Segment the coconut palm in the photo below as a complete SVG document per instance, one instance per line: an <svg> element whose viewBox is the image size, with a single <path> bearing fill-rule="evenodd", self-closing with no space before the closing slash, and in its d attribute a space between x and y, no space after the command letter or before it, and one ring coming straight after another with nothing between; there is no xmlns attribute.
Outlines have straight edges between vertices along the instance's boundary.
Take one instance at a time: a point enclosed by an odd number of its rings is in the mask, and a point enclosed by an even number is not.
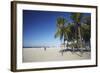
<svg viewBox="0 0 100 73"><path fill-rule="evenodd" d="M90 36L91 38L90 31L90 25L84 24L81 26L82 35L84 42L84 46L86 49L87 51L86 43L88 43L88 47L90 48Z"/></svg>
<svg viewBox="0 0 100 73"><path fill-rule="evenodd" d="M75 37L77 41L77 48L82 48L82 39L81 32L80 28L83 15L80 13L71 13L71 20L72 18L74 25L75 23ZM82 50L81 49L81 51L82 51Z"/></svg>
<svg viewBox="0 0 100 73"><path fill-rule="evenodd" d="M67 20L66 19L62 17L58 17L57 20L57 30L55 34L55 38L60 37L60 41L61 40L63 39L64 45L65 47L65 42L67 39L67 33L69 30L68 31L66 26Z"/></svg>
<svg viewBox="0 0 100 73"><path fill-rule="evenodd" d="M74 48L72 47L76 47L74 45L75 35L75 31L74 24L73 23L69 23L67 26L67 30L71 30L68 32L67 31L68 40L66 41L72 42L70 46L70 47ZM68 45L67 46L68 48Z"/></svg>
<svg viewBox="0 0 100 73"><path fill-rule="evenodd" d="M90 43L91 33L91 16L89 15L90 16L84 15L82 19L81 32L81 33L83 40L84 46L86 49L87 51L87 47L86 47L87 45L89 49L91 47Z"/></svg>
<svg viewBox="0 0 100 73"><path fill-rule="evenodd" d="M70 34L72 34L71 28L68 26L69 24L65 26L64 29L64 42L67 41L66 45L65 45L67 48L68 50L68 43L71 39L71 38L74 36Z"/></svg>

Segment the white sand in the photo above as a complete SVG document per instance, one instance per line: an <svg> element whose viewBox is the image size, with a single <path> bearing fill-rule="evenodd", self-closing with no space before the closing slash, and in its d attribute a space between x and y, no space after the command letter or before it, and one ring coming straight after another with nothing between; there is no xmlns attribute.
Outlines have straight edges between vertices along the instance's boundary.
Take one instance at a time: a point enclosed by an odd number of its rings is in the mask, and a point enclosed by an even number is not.
<svg viewBox="0 0 100 73"><path fill-rule="evenodd" d="M78 56L80 55L80 52L73 53L69 51L68 52L64 52L62 56L61 52L58 52L62 49L54 48L47 48L46 52L44 49L45 48L23 48L23 54L22 52L23 58L23 62L36 62L49 61L55 61L68 60L78 60L87 59L91 59L91 57L90 52L84 52L82 56Z"/></svg>

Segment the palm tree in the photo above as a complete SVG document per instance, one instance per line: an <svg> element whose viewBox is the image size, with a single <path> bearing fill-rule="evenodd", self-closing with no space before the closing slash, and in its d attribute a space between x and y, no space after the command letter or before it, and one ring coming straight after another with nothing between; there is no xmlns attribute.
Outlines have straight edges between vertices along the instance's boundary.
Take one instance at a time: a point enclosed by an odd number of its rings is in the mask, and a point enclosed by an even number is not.
<svg viewBox="0 0 100 73"><path fill-rule="evenodd" d="M65 47L65 42L67 38L67 32L65 32L69 30L66 29L66 25L67 21L66 19L62 17L58 17L57 20L57 30L55 34L55 38L60 37L60 41L61 40L63 39L64 45Z"/></svg>
<svg viewBox="0 0 100 73"><path fill-rule="evenodd" d="M72 50L74 46L75 48L74 44L75 36L75 31L74 24L73 23L69 23L67 26L67 30L69 30L69 32L67 32L68 40L66 41L72 42L70 45L71 48L72 46ZM68 48L68 45L67 46Z"/></svg>
<svg viewBox="0 0 100 73"><path fill-rule="evenodd" d="M86 46L84 46L86 49L87 51L86 43L88 43L88 47L90 48L90 36L91 38L90 31L90 25L84 24L81 26L82 36L84 41L84 45Z"/></svg>
<svg viewBox="0 0 100 73"><path fill-rule="evenodd" d="M90 49L91 47L90 41L91 35L91 15L89 16L84 16L83 21L85 25L84 25L86 28L85 27L86 31L84 35L84 36L87 35L87 37L85 39L85 43L87 43L88 41L89 47Z"/></svg>
<svg viewBox="0 0 100 73"><path fill-rule="evenodd" d="M67 48L68 50L68 42L72 39L69 39L73 36L71 35L72 31L71 32L70 28L68 25L70 24L67 24L64 28L64 42L67 41L66 45L65 45Z"/></svg>
<svg viewBox="0 0 100 73"><path fill-rule="evenodd" d="M77 41L77 46L78 48L82 48L82 43L81 30L80 29L82 17L83 15L80 13L71 13L71 20L72 18L74 25L75 23L75 37ZM82 50L81 49L81 51L82 51Z"/></svg>

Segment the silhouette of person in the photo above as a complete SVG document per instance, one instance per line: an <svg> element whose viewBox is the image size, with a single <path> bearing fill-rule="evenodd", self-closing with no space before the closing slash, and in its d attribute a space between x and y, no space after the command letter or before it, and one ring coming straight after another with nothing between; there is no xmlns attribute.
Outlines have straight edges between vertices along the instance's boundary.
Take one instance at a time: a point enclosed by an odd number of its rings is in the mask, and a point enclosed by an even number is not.
<svg viewBox="0 0 100 73"><path fill-rule="evenodd" d="M44 47L45 52L46 51L46 47Z"/></svg>

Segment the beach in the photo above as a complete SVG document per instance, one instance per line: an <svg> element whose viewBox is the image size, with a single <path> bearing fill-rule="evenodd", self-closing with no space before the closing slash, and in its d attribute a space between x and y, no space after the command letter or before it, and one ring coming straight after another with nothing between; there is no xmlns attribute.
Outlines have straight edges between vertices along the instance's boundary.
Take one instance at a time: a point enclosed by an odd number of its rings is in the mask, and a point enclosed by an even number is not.
<svg viewBox="0 0 100 73"><path fill-rule="evenodd" d="M23 60L21 61L26 62L39 62L52 61L60 61L73 60L80 60L91 59L91 52L85 52L81 55L83 56L80 56L80 52L73 52L69 51L63 52L63 54L59 51L63 49L52 47L54 48L23 48L22 54Z"/></svg>

